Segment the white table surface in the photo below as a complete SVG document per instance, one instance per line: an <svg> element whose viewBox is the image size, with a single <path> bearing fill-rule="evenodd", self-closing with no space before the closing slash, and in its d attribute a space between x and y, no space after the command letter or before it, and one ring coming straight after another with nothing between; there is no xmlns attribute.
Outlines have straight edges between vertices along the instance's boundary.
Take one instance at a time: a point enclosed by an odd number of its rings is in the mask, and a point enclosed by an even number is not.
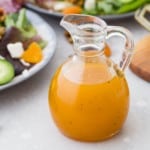
<svg viewBox="0 0 150 150"><path fill-rule="evenodd" d="M0 150L142 150L150 150L150 85L148 82L144 81L136 76L129 70L126 71L126 75L129 85L131 97L130 110L128 118L125 124L123 129L120 134L109 140L103 142L93 143L83 143L71 140L65 137L58 131L53 122L50 115L48 105L48 89L51 78L57 68L69 55L73 53L71 46L64 37L63 30L59 25L59 19L53 18L47 16L43 18L45 18L51 25L55 30L57 37L58 44L54 56L47 66L34 76L28 80L14 87L5 90L0 92ZM133 34L135 42L149 32L145 30L132 19L123 19L125 20L111 21L107 22L112 25L121 25L128 28Z"/></svg>

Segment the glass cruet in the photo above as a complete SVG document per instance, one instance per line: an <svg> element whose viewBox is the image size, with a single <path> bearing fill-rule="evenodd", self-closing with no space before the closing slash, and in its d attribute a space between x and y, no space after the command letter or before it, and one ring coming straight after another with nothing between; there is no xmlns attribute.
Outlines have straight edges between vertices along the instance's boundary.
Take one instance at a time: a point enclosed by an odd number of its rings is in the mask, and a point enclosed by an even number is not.
<svg viewBox="0 0 150 150"><path fill-rule="evenodd" d="M127 83L125 78L124 73L125 68L129 65L131 59L133 48L133 42L132 37L129 31L123 27L113 26L109 26L101 19L93 16L83 15L67 15L62 19L60 24L71 34L73 41L73 46L75 54L70 58L62 65L58 69L55 74L50 85L49 92L49 105L52 117L58 128L63 134L71 138L82 141L98 141L106 139L111 137L120 131L126 119L128 113L129 105L129 92ZM122 59L118 65L112 61L104 56L104 51L106 43L106 39L116 35L122 37L125 41L125 45L124 50L122 55Z"/></svg>

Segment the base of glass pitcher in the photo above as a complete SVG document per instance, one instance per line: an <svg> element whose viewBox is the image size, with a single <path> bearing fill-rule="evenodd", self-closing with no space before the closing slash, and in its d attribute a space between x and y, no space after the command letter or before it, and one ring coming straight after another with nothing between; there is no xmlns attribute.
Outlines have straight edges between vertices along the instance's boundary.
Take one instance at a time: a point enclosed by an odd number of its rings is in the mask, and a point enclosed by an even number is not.
<svg viewBox="0 0 150 150"><path fill-rule="evenodd" d="M106 137L97 138L93 138L89 139L77 137L71 136L66 134L61 131L60 132L65 136L73 140L79 141L82 142L100 142L111 139L112 138L115 136L116 136L120 133L121 129L118 130L111 134L106 136Z"/></svg>

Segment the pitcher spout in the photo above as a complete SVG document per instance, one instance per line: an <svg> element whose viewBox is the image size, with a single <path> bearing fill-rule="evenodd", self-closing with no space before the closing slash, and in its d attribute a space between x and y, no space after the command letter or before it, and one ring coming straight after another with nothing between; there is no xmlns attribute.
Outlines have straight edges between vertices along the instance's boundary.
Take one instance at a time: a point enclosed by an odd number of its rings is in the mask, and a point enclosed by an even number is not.
<svg viewBox="0 0 150 150"><path fill-rule="evenodd" d="M99 18L92 16L86 15L82 15L74 14L72 15L68 15L64 16L60 23L61 26L65 28L68 32L72 34L73 33L75 32L76 34L79 33L83 33L85 34L92 31L93 34L98 34L102 32L106 29L107 25L104 21Z"/></svg>
<svg viewBox="0 0 150 150"><path fill-rule="evenodd" d="M81 53L81 52L86 51L89 49L97 50L98 52L103 51L103 50L105 46L105 38L107 34L107 29L106 31L107 26L105 22L99 18L93 16L85 15L76 15L72 14L74 15L67 15L61 20L60 25L66 29L70 34L73 40L75 53L76 52Z"/></svg>

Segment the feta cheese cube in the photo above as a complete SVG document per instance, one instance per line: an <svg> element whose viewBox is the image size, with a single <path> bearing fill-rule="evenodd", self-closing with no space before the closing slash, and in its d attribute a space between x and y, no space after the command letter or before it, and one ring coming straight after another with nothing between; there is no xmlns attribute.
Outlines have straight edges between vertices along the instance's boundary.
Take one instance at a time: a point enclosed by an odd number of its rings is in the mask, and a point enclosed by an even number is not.
<svg viewBox="0 0 150 150"><path fill-rule="evenodd" d="M22 74L24 77L28 77L29 76L29 72L26 68L22 73Z"/></svg>
<svg viewBox="0 0 150 150"><path fill-rule="evenodd" d="M90 11L90 10L94 10L96 6L96 0L85 0L84 5L85 10Z"/></svg>
<svg viewBox="0 0 150 150"><path fill-rule="evenodd" d="M7 48L12 58L20 58L24 52L23 44L20 42L16 42L18 43L9 43L7 46Z"/></svg>
<svg viewBox="0 0 150 150"><path fill-rule="evenodd" d="M30 64L26 62L22 59L20 59L20 62L25 66L29 67L30 65Z"/></svg>
<svg viewBox="0 0 150 150"><path fill-rule="evenodd" d="M68 2L55 2L54 7L53 7L55 11L61 11L66 8L72 6L72 4Z"/></svg>

